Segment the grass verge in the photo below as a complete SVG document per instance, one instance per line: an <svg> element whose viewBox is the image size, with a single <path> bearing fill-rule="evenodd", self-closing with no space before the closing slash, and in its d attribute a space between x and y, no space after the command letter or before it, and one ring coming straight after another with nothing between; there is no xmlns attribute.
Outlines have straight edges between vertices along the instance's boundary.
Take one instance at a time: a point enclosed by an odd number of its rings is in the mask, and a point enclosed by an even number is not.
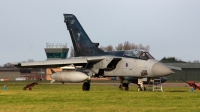
<svg viewBox="0 0 200 112"><path fill-rule="evenodd" d="M86 112L90 111L99 112L122 112L120 111L129 112L134 112L142 111L146 112L153 111L160 111L164 112L175 111L191 111L196 112L200 110L200 92L198 89L193 93L190 92L188 87L164 87L164 92L151 92L153 91L138 92L136 86L130 86L130 91L123 91L119 90L118 86L114 84L110 83L106 84L91 84L91 88L90 91L81 91L82 84L61 84L55 83L57 84L40 83L34 87L31 91L27 90L25 91L21 89L28 83L26 82L0 82L0 87L2 87L0 91L0 111L5 112L11 111L20 112L33 112L37 111L41 112L52 111L52 112L56 111L79 112ZM4 83L8 86L6 91L3 90Z"/></svg>

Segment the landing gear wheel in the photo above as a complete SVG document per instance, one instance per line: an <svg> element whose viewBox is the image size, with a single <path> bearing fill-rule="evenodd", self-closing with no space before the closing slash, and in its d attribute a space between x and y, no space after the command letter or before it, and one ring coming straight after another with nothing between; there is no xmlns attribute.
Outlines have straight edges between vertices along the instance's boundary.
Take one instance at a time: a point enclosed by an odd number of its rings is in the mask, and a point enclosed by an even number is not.
<svg viewBox="0 0 200 112"><path fill-rule="evenodd" d="M83 91L89 91L90 89L90 83L88 82L84 82L82 88Z"/></svg>
<svg viewBox="0 0 200 112"><path fill-rule="evenodd" d="M139 91L143 91L141 87L138 87L137 91L138 90Z"/></svg>
<svg viewBox="0 0 200 112"><path fill-rule="evenodd" d="M124 90L128 91L129 89L128 84L127 83L123 83Z"/></svg>
<svg viewBox="0 0 200 112"><path fill-rule="evenodd" d="M143 87L138 87L138 91L146 91L146 87L141 88Z"/></svg>
<svg viewBox="0 0 200 112"><path fill-rule="evenodd" d="M119 85L119 89L128 91L129 89L128 83L124 83Z"/></svg>

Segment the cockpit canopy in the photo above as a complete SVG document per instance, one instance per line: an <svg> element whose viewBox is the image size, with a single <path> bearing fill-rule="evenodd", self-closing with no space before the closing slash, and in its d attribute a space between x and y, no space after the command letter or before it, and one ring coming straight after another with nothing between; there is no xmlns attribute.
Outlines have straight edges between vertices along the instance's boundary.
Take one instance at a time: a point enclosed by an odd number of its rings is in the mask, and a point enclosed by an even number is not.
<svg viewBox="0 0 200 112"><path fill-rule="evenodd" d="M156 59L152 56L151 56L149 52L139 49L133 49L131 50L127 50L124 52L124 56L127 57L136 58L145 60L152 59Z"/></svg>

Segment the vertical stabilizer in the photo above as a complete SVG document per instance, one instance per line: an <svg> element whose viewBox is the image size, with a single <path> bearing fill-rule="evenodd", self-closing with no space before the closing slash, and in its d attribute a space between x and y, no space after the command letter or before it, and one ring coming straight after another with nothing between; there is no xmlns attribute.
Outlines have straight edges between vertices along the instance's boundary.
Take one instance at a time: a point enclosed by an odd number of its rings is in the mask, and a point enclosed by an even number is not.
<svg viewBox="0 0 200 112"><path fill-rule="evenodd" d="M93 56L103 52L102 50L98 48L99 44L100 43L93 43L88 36L77 19L73 14L64 14L64 19L65 19L64 21L66 24L70 34L74 48L75 52L75 56Z"/></svg>

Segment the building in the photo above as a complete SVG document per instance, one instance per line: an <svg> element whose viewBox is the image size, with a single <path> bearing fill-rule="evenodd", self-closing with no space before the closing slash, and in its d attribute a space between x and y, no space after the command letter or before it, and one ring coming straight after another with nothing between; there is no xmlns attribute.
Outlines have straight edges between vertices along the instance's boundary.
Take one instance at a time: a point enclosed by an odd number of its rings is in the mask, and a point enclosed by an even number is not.
<svg viewBox="0 0 200 112"><path fill-rule="evenodd" d="M22 77L26 79L27 80L38 80L36 79L46 80L46 74L45 69L39 68L24 68L20 69L20 77Z"/></svg>
<svg viewBox="0 0 200 112"><path fill-rule="evenodd" d="M14 80L18 77L20 77L20 73L19 69L11 67L9 68L0 68L0 79L10 80Z"/></svg>
<svg viewBox="0 0 200 112"><path fill-rule="evenodd" d="M179 78L181 78L187 81L192 80L192 81L196 81L196 82L200 81L200 63L164 63L167 65L181 67L182 69L182 71L175 71L175 73L171 75L167 76L168 83L169 82L181 82L183 81Z"/></svg>
<svg viewBox="0 0 200 112"><path fill-rule="evenodd" d="M46 52L47 60L63 59L65 59L69 56L68 55L69 48L67 48L67 44L58 44L46 43L45 54ZM61 71L63 70L61 68L47 68L46 71L46 80L51 80L51 79L50 75L52 74L51 69L52 69L56 72Z"/></svg>
<svg viewBox="0 0 200 112"><path fill-rule="evenodd" d="M11 80L19 80L23 79L30 80L35 80L39 78L39 79L46 80L51 80L50 75L52 74L50 69L40 68L12 68L14 67L6 68L2 68L4 67L0 68L0 79ZM46 43L46 48L44 49L47 57L47 60L60 59L66 59L68 55L69 48L67 48L67 44L58 44ZM53 70L57 72L63 70L60 68L53 68Z"/></svg>
<svg viewBox="0 0 200 112"><path fill-rule="evenodd" d="M66 59L68 55L69 48L67 48L67 44L62 45L64 44L55 44L55 45L51 43L46 43L45 54L46 52L47 60L62 59Z"/></svg>

